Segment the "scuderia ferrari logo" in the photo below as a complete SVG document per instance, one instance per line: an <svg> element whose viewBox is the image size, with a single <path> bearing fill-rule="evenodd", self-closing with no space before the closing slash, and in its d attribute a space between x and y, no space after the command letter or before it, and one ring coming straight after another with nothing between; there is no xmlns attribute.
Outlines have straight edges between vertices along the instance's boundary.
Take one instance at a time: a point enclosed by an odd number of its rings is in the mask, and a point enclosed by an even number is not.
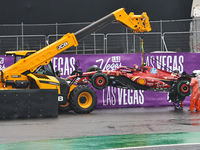
<svg viewBox="0 0 200 150"><path fill-rule="evenodd" d="M68 46L68 42L65 42L63 43L57 47L57 50L59 50L67 46Z"/></svg>

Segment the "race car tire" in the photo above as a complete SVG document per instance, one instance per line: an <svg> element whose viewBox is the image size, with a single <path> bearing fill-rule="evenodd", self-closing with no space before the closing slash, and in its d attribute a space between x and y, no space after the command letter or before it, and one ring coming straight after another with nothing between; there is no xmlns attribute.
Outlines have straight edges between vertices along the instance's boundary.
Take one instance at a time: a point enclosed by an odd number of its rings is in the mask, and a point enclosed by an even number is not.
<svg viewBox="0 0 200 150"><path fill-rule="evenodd" d="M190 94L190 85L187 84L188 80L182 80L178 82L177 85L177 93L181 95L182 96L189 96Z"/></svg>
<svg viewBox="0 0 200 150"><path fill-rule="evenodd" d="M103 73L98 72L94 74L91 79L91 84L92 82L93 87L99 90L101 90L107 87L109 82L108 80L108 76L107 75Z"/></svg>
<svg viewBox="0 0 200 150"><path fill-rule="evenodd" d="M67 112L71 110L72 110L72 108L69 102L68 102L64 105L59 105L58 109L60 113L61 112Z"/></svg>
<svg viewBox="0 0 200 150"><path fill-rule="evenodd" d="M91 112L96 108L97 102L97 97L95 91L91 88L89 86L81 85L82 86L78 86L71 92L70 99L70 103L75 113L82 114L87 114Z"/></svg>

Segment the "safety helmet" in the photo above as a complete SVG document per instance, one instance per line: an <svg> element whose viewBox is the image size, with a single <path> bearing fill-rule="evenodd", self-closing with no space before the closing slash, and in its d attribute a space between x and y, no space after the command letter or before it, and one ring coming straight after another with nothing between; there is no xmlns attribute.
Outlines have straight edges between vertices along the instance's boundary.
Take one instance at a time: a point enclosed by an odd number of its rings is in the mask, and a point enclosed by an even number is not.
<svg viewBox="0 0 200 150"><path fill-rule="evenodd" d="M193 70L193 74L196 76L199 76L200 74L200 70Z"/></svg>

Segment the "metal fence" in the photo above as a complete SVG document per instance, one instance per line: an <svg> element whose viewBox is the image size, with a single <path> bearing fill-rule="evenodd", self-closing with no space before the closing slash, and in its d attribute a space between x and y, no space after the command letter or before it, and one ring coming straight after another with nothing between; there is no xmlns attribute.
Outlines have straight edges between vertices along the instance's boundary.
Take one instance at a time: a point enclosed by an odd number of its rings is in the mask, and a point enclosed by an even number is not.
<svg viewBox="0 0 200 150"><path fill-rule="evenodd" d="M25 50L35 49L37 50L42 48L46 46L45 42L46 40L46 36L44 35L9 35L7 36L0 36L0 51L5 51L22 50L22 49Z"/></svg>
<svg viewBox="0 0 200 150"><path fill-rule="evenodd" d="M189 52L200 52L200 18L192 18L194 19L176 20L168 20L152 21L150 22L152 29L152 31L148 33L132 33L124 27L119 24L115 22L108 26L90 35L77 42L80 44L76 47L72 47L66 50L64 53L71 54L88 54L111 53L137 53L141 52L141 38L145 39L144 40L144 46L145 52L162 51ZM75 32L91 23L67 23L57 24L59 23L51 24L22 24L24 23L16 25L0 25L0 54L4 54L5 51L31 49L38 50L55 41L62 37L66 33L71 32L69 33Z"/></svg>
<svg viewBox="0 0 200 150"><path fill-rule="evenodd" d="M192 22L191 23L191 28L190 32L192 32L190 39L191 38L190 42L191 40L190 46L191 44L191 51L194 52L200 52L200 18L194 18Z"/></svg>

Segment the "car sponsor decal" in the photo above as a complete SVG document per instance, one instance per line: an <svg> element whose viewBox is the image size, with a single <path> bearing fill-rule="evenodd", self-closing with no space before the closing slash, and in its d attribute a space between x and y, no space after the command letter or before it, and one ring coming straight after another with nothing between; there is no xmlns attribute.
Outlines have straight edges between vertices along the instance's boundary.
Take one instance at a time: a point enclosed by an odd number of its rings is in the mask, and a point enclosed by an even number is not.
<svg viewBox="0 0 200 150"><path fill-rule="evenodd" d="M154 74L157 74L158 70L155 68L151 68L150 72Z"/></svg>
<svg viewBox="0 0 200 150"><path fill-rule="evenodd" d="M147 82L146 81L144 78L140 78L140 80L139 78L137 82L142 85L143 85Z"/></svg>
<svg viewBox="0 0 200 150"><path fill-rule="evenodd" d="M140 76L136 76L131 79L133 81L134 81Z"/></svg>

